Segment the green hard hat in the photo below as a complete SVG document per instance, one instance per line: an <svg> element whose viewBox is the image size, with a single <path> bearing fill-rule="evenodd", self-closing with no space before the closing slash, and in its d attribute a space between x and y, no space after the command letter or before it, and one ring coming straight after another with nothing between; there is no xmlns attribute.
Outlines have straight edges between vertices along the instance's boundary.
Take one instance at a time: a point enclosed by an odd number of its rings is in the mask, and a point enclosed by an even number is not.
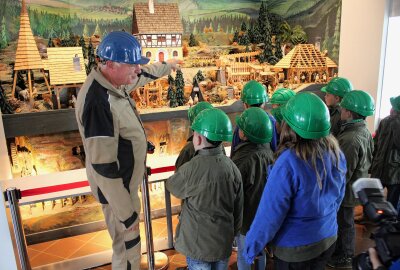
<svg viewBox="0 0 400 270"><path fill-rule="evenodd" d="M282 105L287 103L286 102L292 97L295 96L295 92L291 89L287 88L279 88L281 89L277 89L273 94L269 102L269 103L274 104L278 104Z"/></svg>
<svg viewBox="0 0 400 270"><path fill-rule="evenodd" d="M274 117L278 123L281 123L283 119L282 111L282 107L276 107L278 108L273 108L271 111L271 113Z"/></svg>
<svg viewBox="0 0 400 270"><path fill-rule="evenodd" d="M365 117L373 115L375 110L374 101L371 95L364 91L360 90L353 90L345 95L342 100L340 106L341 104L341 107L346 109L350 111L358 113L360 115Z"/></svg>
<svg viewBox="0 0 400 270"><path fill-rule="evenodd" d="M241 96L241 100L245 103L249 105L260 104L268 101L268 97L267 96L266 91L262 84L256 81L252 80L251 80L244 85Z"/></svg>
<svg viewBox="0 0 400 270"><path fill-rule="evenodd" d="M273 133L273 129L272 124L268 116L264 110L260 108L256 107L252 107L245 110L241 115L236 117L236 122L239 127L250 141L254 143L260 144L267 143L271 142Z"/></svg>
<svg viewBox="0 0 400 270"><path fill-rule="evenodd" d="M390 101L392 106L395 111L400 111L400 96L396 96L398 97L394 97L390 98Z"/></svg>
<svg viewBox="0 0 400 270"><path fill-rule="evenodd" d="M323 92L329 93L340 97L344 97L345 94L353 90L353 87L351 83L348 79L341 77L335 77L324 87L320 90Z"/></svg>
<svg viewBox="0 0 400 270"><path fill-rule="evenodd" d="M296 95L288 101L286 105L282 109L282 114L284 119L291 128L301 137L307 139L317 139L329 135L330 131L330 117L328 108L322 100L315 94L308 92L303 92Z"/></svg>
<svg viewBox="0 0 400 270"><path fill-rule="evenodd" d="M197 115L203 110L206 109L214 108L213 107L210 103L203 101L196 104L196 105L189 108L188 111L188 116L190 124L192 124Z"/></svg>
<svg viewBox="0 0 400 270"><path fill-rule="evenodd" d="M202 135L210 140L215 141L232 141L232 125L228 116L222 110L213 108L211 109L206 109L200 112L195 119L191 127L193 130Z"/></svg>

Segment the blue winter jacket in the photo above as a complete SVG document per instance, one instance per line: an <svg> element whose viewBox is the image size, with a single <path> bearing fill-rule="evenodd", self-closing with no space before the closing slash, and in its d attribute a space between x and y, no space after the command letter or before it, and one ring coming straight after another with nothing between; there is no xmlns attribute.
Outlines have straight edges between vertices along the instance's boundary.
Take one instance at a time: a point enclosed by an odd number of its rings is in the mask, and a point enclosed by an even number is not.
<svg viewBox="0 0 400 270"><path fill-rule="evenodd" d="M278 133L276 129L276 119L270 114L266 112L271 122L273 129L273 136L270 145L272 151L275 152L277 148L278 142ZM232 155L236 148L238 144L240 144L241 141L239 135L239 128L240 127L236 126L233 136L231 147L231 152L230 156L232 157Z"/></svg>
<svg viewBox="0 0 400 270"><path fill-rule="evenodd" d="M244 256L249 265L265 246L269 243L279 247L297 247L311 244L336 235L337 231L337 213L345 192L346 161L344 155L340 152L339 168L336 167L334 159L327 152L324 159L326 174L322 179L322 190L318 186L316 174L312 166L296 156L293 150L285 150L279 157L270 171L255 218L246 236ZM317 167L320 175L323 175L323 166L321 160L317 160Z"/></svg>

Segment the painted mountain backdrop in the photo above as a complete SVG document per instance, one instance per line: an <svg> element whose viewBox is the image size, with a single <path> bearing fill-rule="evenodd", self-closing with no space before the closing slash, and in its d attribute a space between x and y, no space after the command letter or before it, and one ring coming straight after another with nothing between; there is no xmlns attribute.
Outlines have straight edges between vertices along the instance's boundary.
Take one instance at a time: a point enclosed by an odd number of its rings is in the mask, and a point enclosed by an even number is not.
<svg viewBox="0 0 400 270"><path fill-rule="evenodd" d="M122 30L131 31L132 25L132 4L139 2L147 2L143 0L27 0L31 25L34 35L47 39L58 37L63 39L68 38L71 34L78 35L91 35L95 33L101 36L113 30ZM240 28L244 21L249 27L257 19L261 1L247 0L155 0L156 3L178 3L185 33L203 32L205 28L231 35ZM266 0L268 12L280 20L285 20L292 28L299 24L308 36L308 43L321 42L328 51L333 50L333 36L338 34L340 27L340 12L341 0ZM3 29L1 39L12 41L17 38L19 29L19 17L21 5L19 0L0 0L0 30Z"/></svg>

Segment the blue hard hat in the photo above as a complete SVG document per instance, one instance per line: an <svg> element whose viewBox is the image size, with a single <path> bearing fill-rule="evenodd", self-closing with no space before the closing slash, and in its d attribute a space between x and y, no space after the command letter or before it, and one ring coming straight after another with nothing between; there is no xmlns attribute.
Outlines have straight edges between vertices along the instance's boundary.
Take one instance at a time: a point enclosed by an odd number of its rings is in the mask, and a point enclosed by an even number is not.
<svg viewBox="0 0 400 270"><path fill-rule="evenodd" d="M132 64L147 64L150 59L142 56L141 46L134 36L126 32L122 31L114 31L105 36L99 45L97 49L97 56L104 60L108 60L121 63Z"/></svg>

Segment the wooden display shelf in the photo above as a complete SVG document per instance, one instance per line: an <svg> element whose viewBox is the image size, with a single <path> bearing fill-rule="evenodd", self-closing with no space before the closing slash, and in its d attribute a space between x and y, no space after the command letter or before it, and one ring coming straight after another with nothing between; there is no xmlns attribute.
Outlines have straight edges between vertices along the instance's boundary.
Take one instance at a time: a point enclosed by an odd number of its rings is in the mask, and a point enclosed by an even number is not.
<svg viewBox="0 0 400 270"><path fill-rule="evenodd" d="M60 109L56 110L32 113L8 114L2 115L4 127L5 135L6 138L11 138L19 136L30 136L57 133L78 130L78 128L75 116L75 109ZM142 113L141 118L143 122L161 121L176 118L187 118L187 107L183 107L181 110L163 111L151 113ZM243 106L241 101L237 101L230 105L226 106L220 106L216 107L227 113L239 112L243 111Z"/></svg>

